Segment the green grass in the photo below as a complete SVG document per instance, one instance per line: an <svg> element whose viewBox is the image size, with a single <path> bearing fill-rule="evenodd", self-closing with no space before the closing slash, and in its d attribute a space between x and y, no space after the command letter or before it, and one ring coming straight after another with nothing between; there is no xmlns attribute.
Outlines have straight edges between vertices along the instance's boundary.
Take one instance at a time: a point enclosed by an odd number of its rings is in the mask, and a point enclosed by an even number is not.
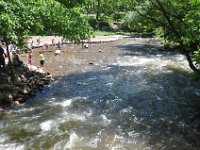
<svg viewBox="0 0 200 150"><path fill-rule="evenodd" d="M106 36L115 35L115 33L114 32L100 31L95 31L93 35L96 36Z"/></svg>
<svg viewBox="0 0 200 150"><path fill-rule="evenodd" d="M96 31L92 34L95 36L106 36L117 35L121 34L122 35L129 35L132 33L120 32L114 32L100 31Z"/></svg>

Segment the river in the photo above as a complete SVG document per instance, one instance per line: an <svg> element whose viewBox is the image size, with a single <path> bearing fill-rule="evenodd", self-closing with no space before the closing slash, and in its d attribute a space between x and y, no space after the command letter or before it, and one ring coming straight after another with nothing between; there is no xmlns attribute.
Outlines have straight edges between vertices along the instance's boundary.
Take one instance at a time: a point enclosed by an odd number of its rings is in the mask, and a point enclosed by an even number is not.
<svg viewBox="0 0 200 150"><path fill-rule="evenodd" d="M200 87L199 83L192 81L191 76L192 73L184 56L176 52L168 51L162 49L159 44L159 40L153 39L137 39L127 38L116 42L96 44L91 44L88 49L83 49L75 47L71 48L64 47L67 58L59 56L47 59L46 64L48 66L59 64L57 67L51 67L57 76L57 80L43 90L38 92L36 96L28 101L20 107L8 111L12 117L5 118L0 121L0 149L3 150L93 150L198 150L200 143L200 135L197 129L200 123L199 117L197 120L192 120L193 116L199 114L200 98Z"/></svg>

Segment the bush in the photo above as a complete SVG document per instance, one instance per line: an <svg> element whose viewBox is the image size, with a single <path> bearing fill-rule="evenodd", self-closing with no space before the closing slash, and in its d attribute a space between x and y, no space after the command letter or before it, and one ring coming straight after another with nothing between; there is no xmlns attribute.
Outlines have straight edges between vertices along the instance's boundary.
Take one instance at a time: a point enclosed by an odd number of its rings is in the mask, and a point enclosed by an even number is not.
<svg viewBox="0 0 200 150"><path fill-rule="evenodd" d="M91 27L95 30L108 31L112 30L111 26L109 25L113 22L112 17L103 15L102 13L99 19L99 21L97 21L95 17L89 17L88 21Z"/></svg>
<svg viewBox="0 0 200 150"><path fill-rule="evenodd" d="M111 23L113 22L113 18L111 16L107 16L103 14L100 15L100 20L99 18L100 22L104 22Z"/></svg>
<svg viewBox="0 0 200 150"><path fill-rule="evenodd" d="M125 14L126 13L121 12L119 13L114 13L113 15L113 19L118 22L119 22L124 18Z"/></svg>
<svg viewBox="0 0 200 150"><path fill-rule="evenodd" d="M96 19L97 18L91 17L89 17L88 22L90 25L94 30L98 30L98 23Z"/></svg>

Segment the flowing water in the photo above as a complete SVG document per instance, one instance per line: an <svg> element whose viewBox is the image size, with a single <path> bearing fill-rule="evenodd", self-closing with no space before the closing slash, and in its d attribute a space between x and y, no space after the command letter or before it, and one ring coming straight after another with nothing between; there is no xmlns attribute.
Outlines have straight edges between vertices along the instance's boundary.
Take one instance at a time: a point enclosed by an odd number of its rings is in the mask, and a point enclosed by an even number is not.
<svg viewBox="0 0 200 150"><path fill-rule="evenodd" d="M62 69L64 76L60 76L52 85L39 92L35 98L28 100L26 104L13 110L7 110L13 116L2 119L0 123L0 150L41 150L45 149L54 150L156 150L198 150L200 142L200 135L197 129L200 119L192 120L192 117L199 113L200 99L200 84L191 80L191 72L186 61L184 56L175 52L164 51L156 44L157 40L139 39L125 39L116 42L90 45L88 49L81 49L77 51L71 49L66 52L71 57L63 60L55 58L54 63L61 62L60 68Z"/></svg>

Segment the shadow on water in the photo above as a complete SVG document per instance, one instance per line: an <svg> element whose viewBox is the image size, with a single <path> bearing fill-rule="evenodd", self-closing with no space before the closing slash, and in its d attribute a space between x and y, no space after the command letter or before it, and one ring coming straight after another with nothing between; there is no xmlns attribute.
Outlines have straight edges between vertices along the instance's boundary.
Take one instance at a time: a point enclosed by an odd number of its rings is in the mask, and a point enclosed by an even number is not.
<svg viewBox="0 0 200 150"><path fill-rule="evenodd" d="M40 102L37 104L45 103L50 99L55 102L61 102L67 99L72 99L72 104L67 111L79 114L92 111L92 117L106 115L109 120L112 120L112 125L107 125L107 132L113 132L117 133L122 132L125 137L132 131L148 136L148 141L150 145L155 145L163 140L169 149L170 145L175 145L181 149L181 143L185 141L195 147L199 145L199 141L198 140L199 134L197 130L198 126L200 120L195 120L198 122L192 122L191 120L194 115L199 113L200 104L199 101L199 95L196 95L195 91L196 89L192 87L193 83L189 81L191 74L187 72L182 71L171 68L171 73L162 73L155 75L148 72L142 72L140 75L133 73L138 70L138 67L124 66L113 66L115 65L109 67L109 69L105 71L94 71L78 74L71 74L67 76L61 77L59 81L50 88L47 89L42 93L42 97L38 96L37 98ZM87 128L85 132L90 132ZM134 72L130 72L130 70L134 70ZM182 137L184 141L180 141ZM168 141L168 143L166 139L172 139Z"/></svg>
<svg viewBox="0 0 200 150"><path fill-rule="evenodd" d="M122 45L116 46L123 55L116 59L120 62L130 58L135 57L135 64L131 65L121 64L117 62L101 66L92 65L84 66L90 68L90 70L61 77L50 86L44 89L44 91L38 92L37 96L33 99L28 101L26 107L39 106L55 103L62 103L67 113L77 114L77 117L86 114L90 114L86 122L77 123L82 127L70 127L84 136L89 135L85 139L97 136L102 136L102 143L108 143L105 139L114 134L129 140L125 144L129 145L133 139L133 137L141 140L141 143L146 140L152 149L160 149L161 147L165 149L189 149L193 150L198 149L200 135L198 130L200 123L200 119L192 120L193 116L198 115L200 106L200 94L199 85L190 80L191 74L188 70L184 70L179 66L173 65L173 62L167 60L170 58L175 59L178 61L183 59L173 57L179 55L177 53L158 51L157 46L153 46L134 43L135 44ZM158 62L146 61L146 58L156 59L158 57ZM46 107L46 109L54 109L59 112L61 108L56 106L52 108ZM95 148L105 148L102 144ZM142 63L138 63L139 59L143 59ZM167 65L160 65L165 62ZM64 104L62 102L70 102ZM54 112L53 110L49 115ZM167 63L171 63L169 66ZM129 150L131 147L127 147Z"/></svg>
<svg viewBox="0 0 200 150"><path fill-rule="evenodd" d="M116 47L121 49L126 52L124 54L124 55L131 56L145 56L147 57L159 55L160 56L166 57L166 55L171 55L171 56L179 54L178 53L178 51L173 49L174 50L170 50L165 48L161 45L156 45L152 43L152 44L145 43L141 44L141 43L139 44L135 43L136 44L119 45ZM164 52L166 53L163 53Z"/></svg>

